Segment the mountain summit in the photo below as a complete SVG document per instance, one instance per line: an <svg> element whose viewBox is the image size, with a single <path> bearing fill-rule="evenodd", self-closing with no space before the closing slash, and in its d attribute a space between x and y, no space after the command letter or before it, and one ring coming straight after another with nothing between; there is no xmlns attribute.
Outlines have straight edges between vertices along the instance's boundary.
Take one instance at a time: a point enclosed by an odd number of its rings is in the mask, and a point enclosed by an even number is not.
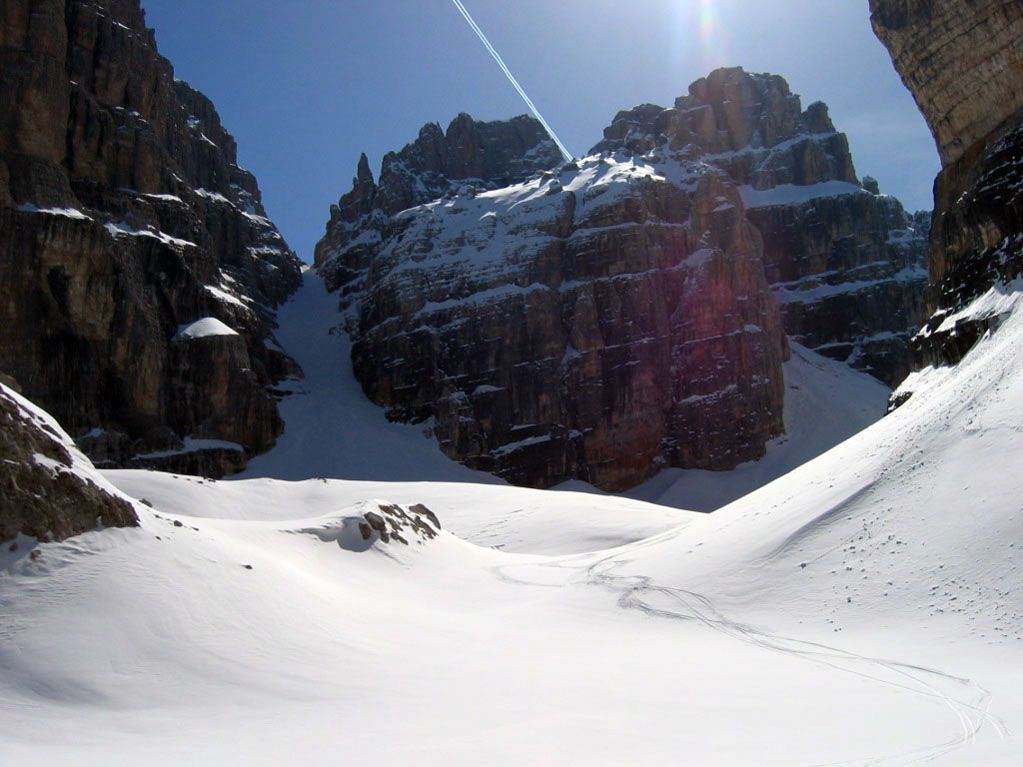
<svg viewBox="0 0 1023 767"><path fill-rule="evenodd" d="M564 166L528 117L484 126L460 116L446 133L427 125L415 143L385 158L378 186L363 156L353 188L332 210L325 237L317 246L317 267L339 297L353 344L354 372L372 400L387 407L392 420L429 421L446 455L517 483L546 487L575 477L612 491L631 487L665 466L726 470L763 455L765 443L782 432L784 400L781 364L788 354L786 336L894 383L909 370L908 338L918 325L924 281L922 223L907 217L898 202L858 183L845 137L836 131L822 103L803 109L783 78L722 69L695 83L672 109L645 105L618 115L590 156ZM504 136L502 142L465 139L476 135ZM530 125L529 141L509 140Z"/></svg>

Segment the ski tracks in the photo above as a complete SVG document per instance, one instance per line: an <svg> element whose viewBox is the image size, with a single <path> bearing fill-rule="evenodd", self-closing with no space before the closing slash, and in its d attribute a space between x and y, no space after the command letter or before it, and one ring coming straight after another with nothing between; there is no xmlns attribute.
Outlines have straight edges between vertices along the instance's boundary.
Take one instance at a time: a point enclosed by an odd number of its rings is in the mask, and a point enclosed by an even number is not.
<svg viewBox="0 0 1023 767"><path fill-rule="evenodd" d="M826 644L769 633L727 617L704 595L684 589L659 585L646 576L618 576L614 571L630 562L611 555L587 566L580 557L533 564L537 566L580 572L583 581L617 592L620 607L664 619L696 623L734 640L859 677L880 685L914 694L945 705L955 718L958 726L956 735L937 744L890 756L878 756L839 762L815 763L806 767L908 767L924 764L974 742L983 728L988 724L1002 740L1009 735L1005 724L990 712L991 693L974 680L915 664L863 655ZM498 576L507 581L557 587L555 583L537 583L512 577L505 571L513 568L499 567Z"/></svg>

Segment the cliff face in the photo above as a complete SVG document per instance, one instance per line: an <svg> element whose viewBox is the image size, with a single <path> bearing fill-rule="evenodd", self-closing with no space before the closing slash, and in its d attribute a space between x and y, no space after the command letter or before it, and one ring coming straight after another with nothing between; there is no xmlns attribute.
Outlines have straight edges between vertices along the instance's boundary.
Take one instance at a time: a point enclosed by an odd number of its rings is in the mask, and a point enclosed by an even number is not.
<svg viewBox="0 0 1023 767"><path fill-rule="evenodd" d="M935 184L935 218L931 235L927 307L930 318L916 340L919 365L959 361L981 335L1000 323L999 300L973 302L990 291L989 298L1018 289L1011 283L1023 273L1023 45L1023 6L1016 0L951 0L939 3L928 0L871 0L872 21L876 34L889 49L896 67L917 101L934 134L944 167Z"/></svg>
<svg viewBox="0 0 1023 767"><path fill-rule="evenodd" d="M161 454L161 466L218 474L244 464L244 457L271 446L283 427L268 386L288 369L289 360L272 346L273 309L300 284L300 264L264 213L256 180L237 164L236 147L209 100L173 77L171 64L159 55L137 0L9 0L0 8L0 250L0 368L16 377L28 395L50 410L90 454L106 465L135 465L141 455ZM182 327L213 317L230 331L219 335L181 336ZM231 462L185 448L204 439L230 443Z"/></svg>
<svg viewBox="0 0 1023 767"><path fill-rule="evenodd" d="M723 469L762 456L766 442L783 431L782 361L788 350L781 319L799 340L892 380L905 370L908 329L916 326L923 280L914 224L895 201L859 186L844 136L835 131L822 104L803 109L782 78L724 69L697 83L670 110L648 105L619 114L590 156L565 166L538 124L526 117L498 126L460 116L446 133L427 125L416 142L385 159L378 184L363 156L351 191L333 208L316 264L339 296L353 344L354 371L370 398L387 407L391 419L429 420L447 455L520 484L546 486L575 477L615 491L639 483L663 465ZM488 142L459 139L467 135L500 137Z"/></svg>
<svg viewBox="0 0 1023 767"><path fill-rule="evenodd" d="M1020 44L1020 32L1023 25L1023 5L1014 0L870 0L873 28L892 55L894 64L928 121L936 140L943 165L948 166L962 158L979 143L985 143L1023 108L1023 51Z"/></svg>
<svg viewBox="0 0 1023 767"><path fill-rule="evenodd" d="M432 418L441 448L451 457L521 484L547 486L576 476L608 489L626 489L666 464L724 468L761 456L767 440L783 431L781 361L787 350L776 307L765 284L759 234L744 218L742 198L723 173L698 163L650 162L594 156L553 171L528 174L538 161L548 166L559 158L533 121L521 117L512 124L527 125L540 144L526 148L517 176L448 180L446 195L391 215L373 201L390 199L385 178L376 189L363 161L354 191L341 200L318 251L320 269L340 292L353 338L354 371L372 400L387 406L391 418L418 421Z"/></svg>
<svg viewBox="0 0 1023 767"><path fill-rule="evenodd" d="M740 187L749 220L763 235L765 274L781 307L785 331L796 340L822 354L846 362L894 386L910 369L909 339L922 321L927 219L908 216L896 199L880 194L875 181L858 182L846 136L836 131L825 105L817 101L805 110L782 77L747 73L737 68L718 70L697 82L669 110L649 104L619 114L593 151L624 151L628 154L694 158L722 169Z"/></svg>
<svg viewBox="0 0 1023 767"><path fill-rule="evenodd" d="M97 528L135 526L138 521L133 507L107 484L52 418L5 384L0 383L0 544L4 544L21 534L45 541L61 540Z"/></svg>

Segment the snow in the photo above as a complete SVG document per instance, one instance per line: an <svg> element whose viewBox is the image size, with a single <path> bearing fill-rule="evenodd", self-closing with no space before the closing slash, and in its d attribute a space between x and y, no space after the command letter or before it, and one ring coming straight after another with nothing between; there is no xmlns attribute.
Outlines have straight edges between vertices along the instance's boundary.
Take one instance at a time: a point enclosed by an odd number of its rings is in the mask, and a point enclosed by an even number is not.
<svg viewBox="0 0 1023 767"><path fill-rule="evenodd" d="M216 318L210 317L205 317L189 324L181 326L175 337L176 339L189 340L221 336L239 336L237 332Z"/></svg>
<svg viewBox="0 0 1023 767"><path fill-rule="evenodd" d="M660 530L638 538L635 501L471 484L256 480L213 482L149 472L108 472L108 477L155 507L142 510L142 529L108 531L42 547L39 559L9 559L0 587L5 619L0 636L0 751L7 761L110 765L330 763L343 751L345 764L676 764L680 755L700 765L1016 765L1023 717L1023 603L1014 588L1022 522L1017 474L1003 467L1023 446L1023 364L1013 352L1023 340L1023 317L1014 316L955 369L938 373L901 409L818 459L712 515L661 520ZM445 532L421 546L344 547L345 522L378 501L425 504L437 511ZM591 515L605 527L593 551L549 545L583 540Z"/></svg>
<svg viewBox="0 0 1023 767"><path fill-rule="evenodd" d="M411 425L387 423L383 410L366 398L351 371L351 343L347 335L339 330L338 296L328 293L320 276L312 270L306 270L299 290L278 312L279 329L274 333L279 344L299 363L305 375L304 379L284 382L277 387L292 392L279 403L286 428L273 451L251 460L242 478L267 477L288 480L300 480L318 477L375 480L498 482L493 476L469 470L442 455L433 437L425 433L430 424Z"/></svg>
<svg viewBox="0 0 1023 767"><path fill-rule="evenodd" d="M167 202L182 205L186 204L178 195L168 194L147 193L139 195L144 198L161 202Z"/></svg>
<svg viewBox="0 0 1023 767"><path fill-rule="evenodd" d="M513 284L505 285L475 293L464 298L456 299L449 299L438 302L427 302L412 318L417 320L425 318L432 314L467 305L499 303L514 295L525 296L538 291L552 291L550 287L543 284L535 283L524 287Z"/></svg>
<svg viewBox="0 0 1023 767"><path fill-rule="evenodd" d="M88 482L117 497L127 500L132 500L116 488L93 467L91 463L77 447L74 441L51 415L4 384L0 382L0 396L12 402L17 408L21 418L50 436L66 450L71 460L71 465L66 465L40 454L33 455L34 462L49 469L54 474L66 473L73 474L83 481ZM0 557L0 581L4 576L3 569L4 561ZM0 639L4 637L2 619L0 619ZM2 669L2 649L0 649L0 669ZM89 434L94 436L95 430Z"/></svg>
<svg viewBox="0 0 1023 767"><path fill-rule="evenodd" d="M852 194L869 194L858 185L842 181L832 180L810 185L783 184L764 190L757 190L748 185L739 187L746 209L798 204L826 197L835 197Z"/></svg>
<svg viewBox="0 0 1023 767"><path fill-rule="evenodd" d="M907 404L817 458L710 515L695 515L611 496L533 491L475 483L385 481L406 472L425 478L451 464L418 465L438 452L414 427L387 426L351 385L343 337L326 335L333 299L309 272L300 295L282 310L280 340L307 368L307 391L282 402L289 432L264 466L297 478L330 467L334 449L343 452L363 481L250 479L214 482L151 472L106 472L106 478L154 507L140 506L141 528L90 533L64 543L0 552L0 756L2 763L138 765L455 764L677 765L788 767L795 765L1016 767L1023 741L1023 594L1018 587L1023 557L1023 355L1023 311L1018 307L956 367L921 372ZM345 521L380 503L424 503L437 512L445 532L423 545L345 547ZM865 402L861 378L844 378L802 349L785 371L788 387L830 380L835 391L811 390L811 395ZM789 415L790 434L831 440L846 414L810 409Z"/></svg>
<svg viewBox="0 0 1023 767"><path fill-rule="evenodd" d="M766 456L758 461L746 463L729 472L675 469L663 469L657 476L626 493L627 497L670 506L708 512L713 511L784 475L878 421L886 411L890 390L875 378L854 370L847 365L824 357L791 341L792 357L784 366L786 392L784 413L786 433L768 444Z"/></svg>
<svg viewBox="0 0 1023 767"><path fill-rule="evenodd" d="M55 208L57 207L42 208L30 203L26 203L17 206L17 211L64 217L76 220L83 220L92 221L93 219L81 211L73 208Z"/></svg>
<svg viewBox="0 0 1023 767"><path fill-rule="evenodd" d="M818 284L812 281L808 281L811 287L795 289L789 288L793 283L780 284L773 287L777 299L781 304L796 303L811 303L838 295L873 289L880 285L892 282L901 282L926 281L928 276L927 269L918 267L905 267L897 272L877 279L861 280L831 284Z"/></svg>
<svg viewBox="0 0 1023 767"><path fill-rule="evenodd" d="M220 193L211 191L203 188L198 188L194 190L195 194L211 201L228 205L233 205L230 200Z"/></svg>
<svg viewBox="0 0 1023 767"><path fill-rule="evenodd" d="M1023 277L1007 283L998 283L961 310L945 317L936 332L940 333L953 331L959 322L988 320L992 318L1005 316L1013 312L1023 298ZM924 334L931 335L925 327Z"/></svg>
<svg viewBox="0 0 1023 767"><path fill-rule="evenodd" d="M204 285L203 287L205 291L219 300L250 312L251 308L240 298L236 295L230 292L222 286Z"/></svg>
<svg viewBox="0 0 1023 767"><path fill-rule="evenodd" d="M183 448L159 451L136 455L135 458L142 459L157 459L180 456L208 450L225 450L235 452L244 452L244 447L234 442L220 440L196 438L188 436L183 439Z"/></svg>
<svg viewBox="0 0 1023 767"><path fill-rule="evenodd" d="M195 243L182 239L174 237L166 233L150 228L141 230L135 229L125 223L108 223L105 227L110 234L115 237L125 236L140 237L145 237L155 239L166 245L178 247L197 247Z"/></svg>

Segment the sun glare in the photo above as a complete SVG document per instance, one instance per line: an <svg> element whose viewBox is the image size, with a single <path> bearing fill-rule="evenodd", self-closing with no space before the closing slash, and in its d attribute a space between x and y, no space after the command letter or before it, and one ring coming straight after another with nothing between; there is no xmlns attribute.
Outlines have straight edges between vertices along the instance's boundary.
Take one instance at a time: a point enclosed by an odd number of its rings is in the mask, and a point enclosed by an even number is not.
<svg viewBox="0 0 1023 767"><path fill-rule="evenodd" d="M724 44L717 5L717 0L698 0L699 6L699 16L698 20L702 62L706 68L713 67L724 53Z"/></svg>

